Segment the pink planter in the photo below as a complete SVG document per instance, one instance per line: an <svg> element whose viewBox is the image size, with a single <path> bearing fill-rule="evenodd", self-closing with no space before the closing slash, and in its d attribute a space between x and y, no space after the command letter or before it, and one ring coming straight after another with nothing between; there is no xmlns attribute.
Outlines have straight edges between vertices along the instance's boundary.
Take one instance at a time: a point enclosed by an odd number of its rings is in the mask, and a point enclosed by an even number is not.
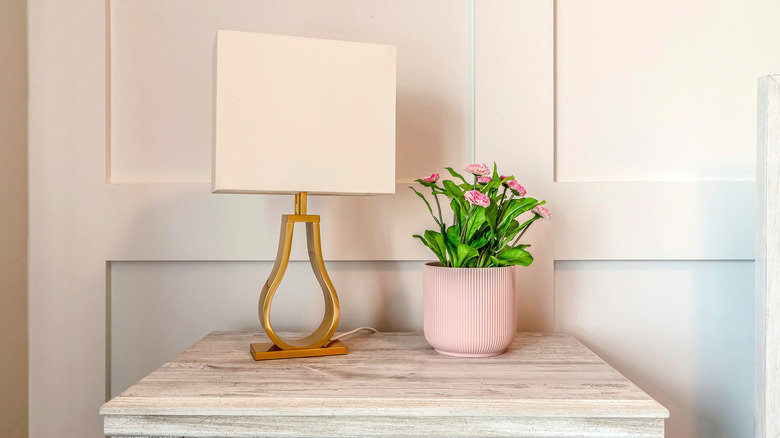
<svg viewBox="0 0 780 438"><path fill-rule="evenodd" d="M507 349L514 339L516 330L516 302L514 266L490 268L443 268L438 261L424 264L423 278L424 288L424 335L429 344L438 352L447 355L465 357L482 357L499 355Z"/></svg>

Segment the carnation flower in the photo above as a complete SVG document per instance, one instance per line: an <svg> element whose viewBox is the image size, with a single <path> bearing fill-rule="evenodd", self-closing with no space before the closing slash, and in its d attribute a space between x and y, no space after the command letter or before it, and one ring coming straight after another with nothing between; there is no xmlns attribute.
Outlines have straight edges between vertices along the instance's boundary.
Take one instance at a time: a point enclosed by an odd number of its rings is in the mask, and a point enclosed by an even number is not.
<svg viewBox="0 0 780 438"><path fill-rule="evenodd" d="M426 177L425 177L421 179L425 182L429 182L430 183L435 182L439 180L440 176L438 173L432 173L432 174Z"/></svg>
<svg viewBox="0 0 780 438"><path fill-rule="evenodd" d="M513 180L505 181L503 184L507 187L513 190L517 195L522 197L526 195L527 193L526 189L516 180L512 179ZM503 180L507 178L511 178L511 176L503 176L499 177Z"/></svg>
<svg viewBox="0 0 780 438"><path fill-rule="evenodd" d="M490 204L490 200L488 197L477 190L473 190L465 192L464 197L470 204L482 207L488 207Z"/></svg>
<svg viewBox="0 0 780 438"><path fill-rule="evenodd" d="M477 179L479 183L488 183L492 181L492 178L489 176L481 176Z"/></svg>
<svg viewBox="0 0 780 438"><path fill-rule="evenodd" d="M544 207L540 205L537 206L533 208L533 210L536 214L545 219L550 220L551 218L551 214L549 210Z"/></svg>
<svg viewBox="0 0 780 438"><path fill-rule="evenodd" d="M486 176L490 175L490 170L487 165L483 164L473 164L466 166L465 171L477 176Z"/></svg>

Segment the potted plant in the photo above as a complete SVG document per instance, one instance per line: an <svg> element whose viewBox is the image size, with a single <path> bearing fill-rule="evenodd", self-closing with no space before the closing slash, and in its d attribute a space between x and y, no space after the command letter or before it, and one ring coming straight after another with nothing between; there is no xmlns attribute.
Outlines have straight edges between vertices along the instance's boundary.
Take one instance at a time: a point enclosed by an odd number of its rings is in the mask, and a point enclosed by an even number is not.
<svg viewBox="0 0 780 438"><path fill-rule="evenodd" d="M424 333L427 340L439 353L456 356L474 357L493 356L503 353L514 339L516 328L516 315L515 266L528 266L534 261L527 249L529 245L518 243L531 225L539 219L551 219L551 213L542 206L545 202L526 196L526 190L514 177L499 175L495 162L492 173L486 164L473 164L466 167L467 178L449 167L445 167L454 180L440 180L440 175L436 173L415 181L431 191L435 207L414 187L409 186L425 203L436 225L435 230L427 230L421 235L414 235L435 254L438 260L424 265ZM448 225L442 212L442 202L450 207L453 221Z"/></svg>

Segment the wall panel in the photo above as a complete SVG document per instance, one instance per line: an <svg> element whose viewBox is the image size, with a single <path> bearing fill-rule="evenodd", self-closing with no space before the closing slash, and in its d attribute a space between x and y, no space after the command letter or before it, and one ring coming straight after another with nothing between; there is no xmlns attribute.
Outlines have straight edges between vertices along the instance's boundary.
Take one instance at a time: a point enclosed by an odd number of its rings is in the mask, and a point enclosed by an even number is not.
<svg viewBox="0 0 780 438"><path fill-rule="evenodd" d="M558 206L555 223L555 260L752 260L755 256L755 182L712 181L659 182L622 181L618 182L555 182L555 199Z"/></svg>
<svg viewBox="0 0 780 438"><path fill-rule="evenodd" d="M600 262L585 261L581 262L556 262L557 312L556 329L569 332L670 410L670 417L666 423L666 436L670 438L698 437L717 438L749 437L753 435L754 285L754 262L713 261Z"/></svg>
<svg viewBox="0 0 780 438"><path fill-rule="evenodd" d="M555 202L556 328L572 332L671 410L666 432L669 438L752 436L753 432L753 314L756 201L755 174L756 77L780 70L777 54L780 44L773 17L780 15L780 4L767 0L744 2L689 0L682 2L662 0L651 5L615 0L557 0L556 5L556 169Z"/></svg>
<svg viewBox="0 0 780 438"><path fill-rule="evenodd" d="M558 0L556 22L557 44L557 176L559 181L636 181L753 180L755 164L756 78L780 70L780 59L774 55L780 48L780 35L776 30L776 17L780 16L780 3L772 0L737 2L726 0L664 0L641 4L616 0L585 1L575 0Z"/></svg>
<svg viewBox="0 0 780 438"><path fill-rule="evenodd" d="M111 396L117 394L211 331L220 330L248 330L262 332L258 317L258 299L261 287L271 270L272 262L115 262L111 264L110 321L110 364ZM420 262L334 262L327 264L328 272L338 292L341 312L339 331L348 331L361 326L371 326L383 331L422 331L422 271ZM277 331L314 331L325 311L320 289L308 262L292 262L274 300L272 321Z"/></svg>

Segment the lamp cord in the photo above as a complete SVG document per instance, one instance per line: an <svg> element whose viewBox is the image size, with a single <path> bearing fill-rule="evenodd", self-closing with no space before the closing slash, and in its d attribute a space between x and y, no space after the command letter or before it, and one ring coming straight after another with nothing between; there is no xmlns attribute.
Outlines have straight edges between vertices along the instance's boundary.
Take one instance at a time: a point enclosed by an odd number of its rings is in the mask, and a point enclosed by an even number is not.
<svg viewBox="0 0 780 438"><path fill-rule="evenodd" d="M359 331L364 330L368 330L372 332L372 333L376 333L380 332L376 329L371 327L361 327L351 331L340 334L331 338L331 342L343 338L348 337L355 334Z"/></svg>

